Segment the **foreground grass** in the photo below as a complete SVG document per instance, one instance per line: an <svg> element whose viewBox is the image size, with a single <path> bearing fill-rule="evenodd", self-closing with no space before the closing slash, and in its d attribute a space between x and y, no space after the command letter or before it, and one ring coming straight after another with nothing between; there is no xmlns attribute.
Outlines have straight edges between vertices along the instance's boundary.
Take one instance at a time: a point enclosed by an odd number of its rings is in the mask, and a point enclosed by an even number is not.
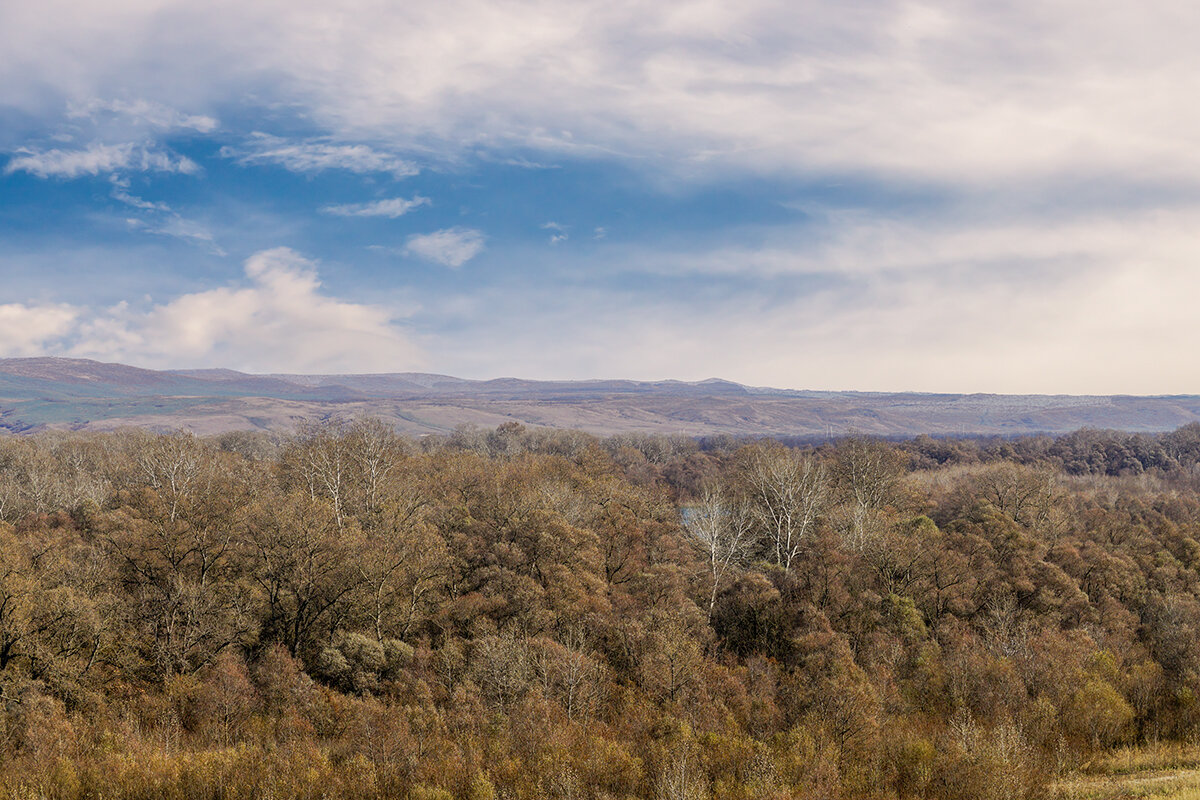
<svg viewBox="0 0 1200 800"><path fill-rule="evenodd" d="M1166 743L1158 745L1118 750L1091 762L1079 772L1056 784L1054 796L1061 800L1130 800L1136 798L1152 798L1156 800L1200 800L1200 746L1174 743Z"/></svg>

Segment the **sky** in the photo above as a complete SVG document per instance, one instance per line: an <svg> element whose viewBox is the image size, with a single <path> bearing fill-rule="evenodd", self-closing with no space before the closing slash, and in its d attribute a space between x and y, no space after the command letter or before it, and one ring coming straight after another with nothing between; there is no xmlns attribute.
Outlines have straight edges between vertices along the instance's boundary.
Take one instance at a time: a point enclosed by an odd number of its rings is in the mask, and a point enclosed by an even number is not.
<svg viewBox="0 0 1200 800"><path fill-rule="evenodd" d="M473 378L700 380L716 376L752 385L831 390L1107 394L1200 394L1200 103L1200 7L1193 2L792 0L781 2L526 0L253 0L46 0L0 3L0 357L73 356L159 368L223 367L253 372L433 372Z"/></svg>

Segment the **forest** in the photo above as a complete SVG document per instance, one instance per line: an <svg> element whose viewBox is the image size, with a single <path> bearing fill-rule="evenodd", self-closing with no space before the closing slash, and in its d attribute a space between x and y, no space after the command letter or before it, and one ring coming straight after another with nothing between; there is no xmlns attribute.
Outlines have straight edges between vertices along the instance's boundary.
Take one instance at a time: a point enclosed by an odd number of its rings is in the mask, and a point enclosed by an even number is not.
<svg viewBox="0 0 1200 800"><path fill-rule="evenodd" d="M1064 777L1117 749L1195 743L1200 726L1200 424L1158 435L1089 430L1057 437L883 440L855 436L819 443L629 435L606 437L509 425L409 440L375 419L305 425L286 438L239 432L211 438L128 430L107 434L52 433L0 439L0 798L296 798L756 800L1055 797Z"/></svg>

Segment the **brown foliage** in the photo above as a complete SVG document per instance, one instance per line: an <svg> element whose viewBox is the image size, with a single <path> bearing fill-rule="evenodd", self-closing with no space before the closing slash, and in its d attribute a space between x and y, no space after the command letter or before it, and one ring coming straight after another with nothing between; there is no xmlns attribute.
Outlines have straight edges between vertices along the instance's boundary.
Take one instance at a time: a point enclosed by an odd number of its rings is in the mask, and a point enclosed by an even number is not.
<svg viewBox="0 0 1200 800"><path fill-rule="evenodd" d="M1040 796L1056 770L1112 746L1200 733L1200 502L1183 473L1145 474L1160 443L1171 460L1190 459L1191 431L1159 443L1089 434L1064 441L981 443L846 441L810 451L763 443L627 436L606 440L510 425L412 444L373 421L307 427L278 448L249 436L206 440L139 433L4 441L0 453L0 797L697 798L1002 798ZM1142 477L1100 477L1089 462L1142 464Z"/></svg>

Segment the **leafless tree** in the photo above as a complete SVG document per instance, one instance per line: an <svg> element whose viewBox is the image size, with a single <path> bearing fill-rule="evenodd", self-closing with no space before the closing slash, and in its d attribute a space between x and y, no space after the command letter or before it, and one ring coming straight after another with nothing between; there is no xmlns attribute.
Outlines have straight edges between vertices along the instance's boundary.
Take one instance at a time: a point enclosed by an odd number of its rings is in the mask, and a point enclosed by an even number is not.
<svg viewBox="0 0 1200 800"><path fill-rule="evenodd" d="M385 499L387 484L406 454L405 441L397 434L392 426L378 419L367 418L355 421L345 432L344 443L352 476L352 493L357 496L364 520L373 518L379 514Z"/></svg>
<svg viewBox="0 0 1200 800"><path fill-rule="evenodd" d="M895 499L904 467L904 456L883 441L858 436L838 444L835 472L840 489L845 499L845 510L842 528L843 537L849 547L859 551L865 550L879 526L880 512Z"/></svg>
<svg viewBox="0 0 1200 800"><path fill-rule="evenodd" d="M757 445L747 448L744 454L742 476L752 501L751 507L756 521L765 531L776 563L788 571L799 553L805 539L813 530L829 499L829 482L825 466L810 455L803 455L773 442L768 445Z"/></svg>
<svg viewBox="0 0 1200 800"><path fill-rule="evenodd" d="M708 568L710 587L708 610L711 615L719 589L730 572L745 562L753 546L754 519L748 504L733 499L720 489L711 488L705 491L699 503L683 509L684 526L702 552Z"/></svg>
<svg viewBox="0 0 1200 800"><path fill-rule="evenodd" d="M197 487L213 454L211 447L190 434L182 433L167 435L145 435L140 442L134 441L135 460L141 477L145 484L156 490L169 507L168 517L172 522L176 520L181 505Z"/></svg>
<svg viewBox="0 0 1200 800"><path fill-rule="evenodd" d="M324 499L331 503L336 523L339 529L344 526L345 508L349 474L349 455L344 424L335 422L309 423L300 426L286 449L284 457L286 469L294 474L307 492L311 500Z"/></svg>

